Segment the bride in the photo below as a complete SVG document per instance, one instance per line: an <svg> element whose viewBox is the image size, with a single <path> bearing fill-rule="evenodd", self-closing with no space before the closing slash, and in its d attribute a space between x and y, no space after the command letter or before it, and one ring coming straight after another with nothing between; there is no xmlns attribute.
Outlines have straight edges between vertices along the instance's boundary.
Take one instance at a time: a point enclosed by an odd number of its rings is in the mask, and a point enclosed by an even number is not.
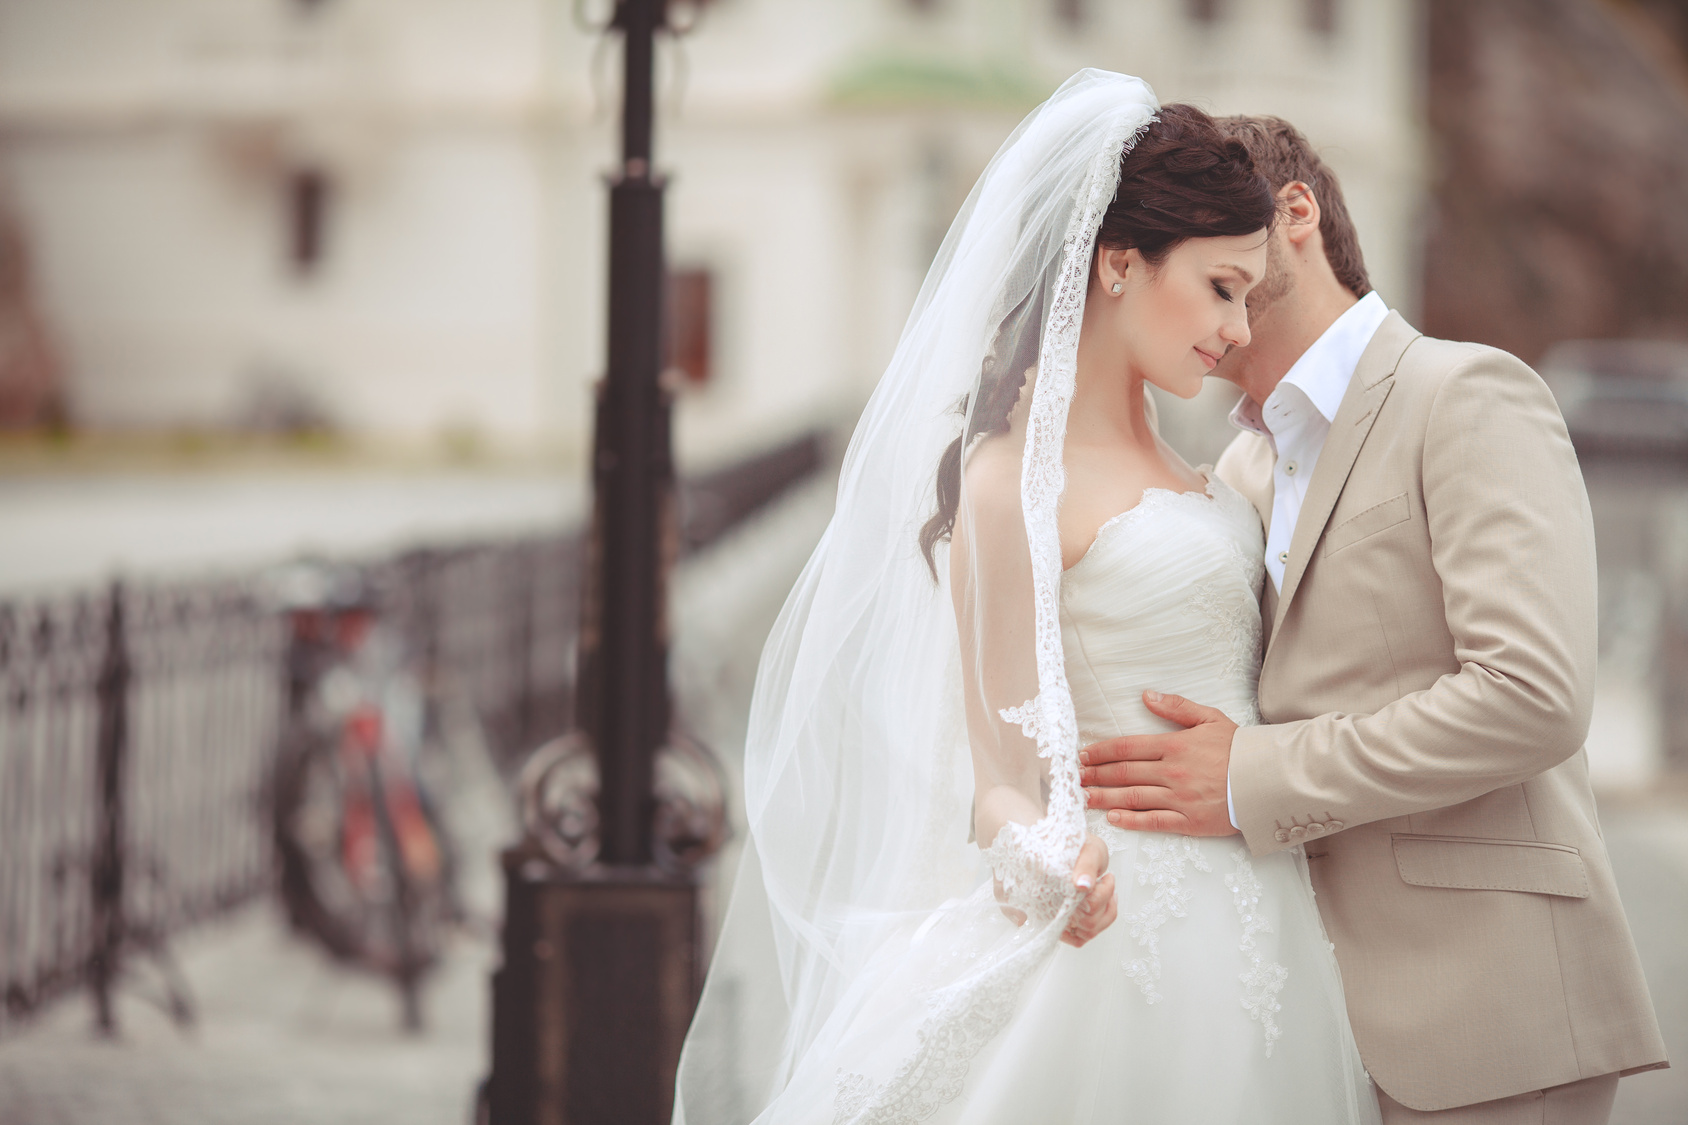
<svg viewBox="0 0 1688 1125"><path fill-rule="evenodd" d="M749 839L706 985L681 1061L675 1120L690 1125L761 1123L1327 1123L1376 1121L1377 1109L1347 1024L1339 979L1299 849L1252 861L1240 838L1197 839L1117 830L1083 804L1077 749L1102 738L1163 729L1141 700L1152 689L1216 702L1238 723L1256 722L1263 536L1254 508L1205 469L1191 469L1157 435L1144 383L1190 398L1227 348L1249 342L1245 298L1264 273L1274 197L1242 148L1189 105L1159 106L1141 80L1086 69L1019 125L984 172L950 230L845 459L835 517L775 625L760 666L744 766Z"/></svg>

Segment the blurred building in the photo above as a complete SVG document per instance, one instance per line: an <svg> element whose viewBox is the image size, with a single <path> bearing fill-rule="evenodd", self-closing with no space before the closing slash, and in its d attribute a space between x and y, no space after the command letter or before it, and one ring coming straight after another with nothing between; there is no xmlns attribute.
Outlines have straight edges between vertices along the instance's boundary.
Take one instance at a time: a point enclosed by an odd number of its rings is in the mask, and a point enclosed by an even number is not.
<svg viewBox="0 0 1688 1125"><path fill-rule="evenodd" d="M1437 143L1426 246L1425 331L1450 338L1476 340L1510 350L1534 364L1560 339L1627 337L1688 340L1688 54L1688 3L1683 0L1428 0L1428 115Z"/></svg>
<svg viewBox="0 0 1688 1125"><path fill-rule="evenodd" d="M588 440L590 385L602 369L605 196L600 177L613 157L618 55L592 25L610 7L602 0L0 0L0 175L32 244L39 305L58 342L70 418L91 428L332 427L372 438L578 454ZM1164 100L1192 99L1217 112L1275 112L1300 123L1342 175L1379 290L1411 314L1418 291L1415 232L1422 178L1416 5L1405 0L714 0L681 8L696 30L661 49L658 154L673 178L669 199L673 378L682 389L681 457L708 462L814 423L847 424L883 368L931 255L980 168L1016 121L1077 67L1098 66L1144 75Z"/></svg>

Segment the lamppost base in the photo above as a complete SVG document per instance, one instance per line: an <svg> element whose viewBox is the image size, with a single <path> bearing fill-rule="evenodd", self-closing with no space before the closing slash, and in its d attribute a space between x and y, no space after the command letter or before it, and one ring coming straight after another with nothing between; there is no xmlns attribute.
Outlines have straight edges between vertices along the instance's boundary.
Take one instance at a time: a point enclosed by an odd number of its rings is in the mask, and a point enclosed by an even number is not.
<svg viewBox="0 0 1688 1125"><path fill-rule="evenodd" d="M493 1070L485 1087L485 1120L491 1125L663 1125L671 1118L674 1081L681 1045L695 1005L700 981L698 958L698 889L694 878L653 867L594 866L578 872L566 871L518 846L502 853L507 892L502 965L493 975Z"/></svg>

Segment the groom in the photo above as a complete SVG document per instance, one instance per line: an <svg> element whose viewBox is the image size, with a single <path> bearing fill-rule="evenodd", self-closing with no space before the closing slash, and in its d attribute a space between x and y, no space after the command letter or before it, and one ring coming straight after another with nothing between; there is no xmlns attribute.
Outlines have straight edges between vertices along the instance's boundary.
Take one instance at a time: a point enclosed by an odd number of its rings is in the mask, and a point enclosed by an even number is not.
<svg viewBox="0 0 1688 1125"><path fill-rule="evenodd" d="M1187 730L1099 742L1081 755L1091 803L1121 827L1196 835L1240 834L1255 856L1303 845L1323 919L1342 970L1354 1032L1388 1124L1606 1123L1619 1076L1668 1064L1597 822L1582 743L1590 720L1596 653L1595 553L1589 506L1575 454L1552 395L1526 364L1496 349L1423 337L1373 293L1337 181L1296 129L1275 117L1232 117L1221 124L1249 147L1287 211L1271 238L1268 275L1249 298L1252 344L1228 353L1215 371L1245 392L1232 418L1240 430L1216 472L1256 505L1266 530L1265 653L1258 689L1264 725L1240 728L1200 702L1147 692L1150 709Z"/></svg>

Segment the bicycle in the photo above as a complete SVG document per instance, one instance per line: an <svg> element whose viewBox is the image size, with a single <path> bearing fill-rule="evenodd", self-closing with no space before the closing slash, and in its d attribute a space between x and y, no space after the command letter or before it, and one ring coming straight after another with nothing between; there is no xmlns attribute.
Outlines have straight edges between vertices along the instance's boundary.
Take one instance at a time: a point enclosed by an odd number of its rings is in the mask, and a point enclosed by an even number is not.
<svg viewBox="0 0 1688 1125"><path fill-rule="evenodd" d="M435 734L422 678L396 630L383 622L364 581L348 568L309 567L290 575L284 607L290 626L288 713L275 772L273 817L283 900L293 927L314 937L333 957L391 976L400 991L403 1027L414 1032L424 1026L419 992L425 975L438 962L446 928L455 918L452 856L445 831L421 778L420 762Z"/></svg>

